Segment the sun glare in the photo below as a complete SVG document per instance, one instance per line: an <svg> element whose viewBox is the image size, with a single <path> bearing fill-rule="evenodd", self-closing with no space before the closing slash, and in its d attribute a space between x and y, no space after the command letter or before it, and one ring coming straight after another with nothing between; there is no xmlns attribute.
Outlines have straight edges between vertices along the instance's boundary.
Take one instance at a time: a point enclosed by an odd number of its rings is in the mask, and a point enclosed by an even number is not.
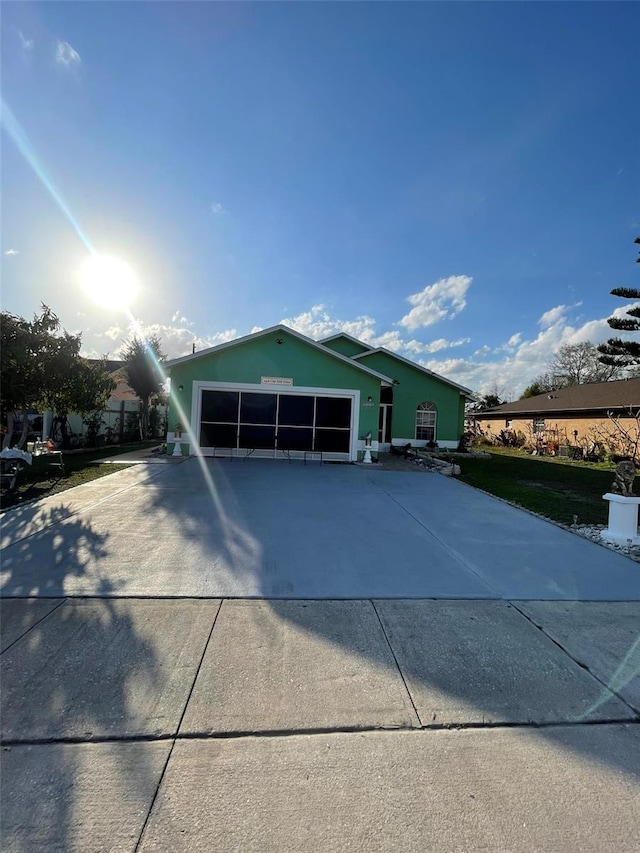
<svg viewBox="0 0 640 853"><path fill-rule="evenodd" d="M83 289L92 300L102 307L115 310L127 308L135 297L138 289L138 282L136 274L128 264L119 258L97 254L93 254L84 263L80 271L80 282Z"/></svg>

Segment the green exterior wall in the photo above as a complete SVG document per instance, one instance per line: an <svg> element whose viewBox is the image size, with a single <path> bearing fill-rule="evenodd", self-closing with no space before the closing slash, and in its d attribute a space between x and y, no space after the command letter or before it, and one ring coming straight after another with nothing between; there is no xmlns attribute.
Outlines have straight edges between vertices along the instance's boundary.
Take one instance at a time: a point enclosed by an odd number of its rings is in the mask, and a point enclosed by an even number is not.
<svg viewBox="0 0 640 853"><path fill-rule="evenodd" d="M396 380L400 383L394 386L393 397L392 438L416 439L416 411L419 404L428 401L433 402L437 409L436 432L436 442L458 442L462 434L464 423L464 400L461 396L459 390L445 382L431 376L382 351L361 357L358 362Z"/></svg>
<svg viewBox="0 0 640 853"><path fill-rule="evenodd" d="M281 330L276 331L170 367L171 385L171 399L168 412L169 436L172 436L175 424L180 419L177 398L188 422L191 415L192 401L192 382L197 381L260 384L262 376L292 377L294 387L357 389L361 391L360 414L357 438L362 439L368 431L377 436L381 380L358 369L356 362L352 365L334 357ZM286 391L286 386L261 386L263 390ZM364 405L370 395L374 406ZM173 450L173 442L168 441L168 453ZM198 424L192 425L197 438ZM187 446L183 444L183 454L188 452ZM283 340L283 344L276 344L277 339Z"/></svg>
<svg viewBox="0 0 640 853"><path fill-rule="evenodd" d="M352 357L367 351L370 348L365 345L360 344L349 339L341 336L325 343L322 345L348 357Z"/></svg>

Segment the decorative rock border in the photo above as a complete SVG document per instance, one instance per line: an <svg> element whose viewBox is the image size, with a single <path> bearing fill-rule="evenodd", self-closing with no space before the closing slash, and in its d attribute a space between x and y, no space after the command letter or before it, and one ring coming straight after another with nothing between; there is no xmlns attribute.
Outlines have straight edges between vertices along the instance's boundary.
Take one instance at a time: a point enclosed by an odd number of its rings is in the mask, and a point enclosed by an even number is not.
<svg viewBox="0 0 640 853"><path fill-rule="evenodd" d="M602 531L606 529L606 525L585 525L575 526L566 526L566 529L612 550L627 556L640 563L640 545L614 543L602 537Z"/></svg>

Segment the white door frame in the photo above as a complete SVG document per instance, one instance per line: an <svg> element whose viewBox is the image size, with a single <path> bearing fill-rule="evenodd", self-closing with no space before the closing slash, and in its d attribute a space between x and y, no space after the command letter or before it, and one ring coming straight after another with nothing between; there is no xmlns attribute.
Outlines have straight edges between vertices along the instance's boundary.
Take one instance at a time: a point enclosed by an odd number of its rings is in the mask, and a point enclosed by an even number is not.
<svg viewBox="0 0 640 853"><path fill-rule="evenodd" d="M380 406L383 416L382 428L379 427L379 433L381 433L381 440L379 443L379 450L382 452L390 452L391 442L384 441L387 430L388 419L392 417L393 404L389 403L381 403Z"/></svg>

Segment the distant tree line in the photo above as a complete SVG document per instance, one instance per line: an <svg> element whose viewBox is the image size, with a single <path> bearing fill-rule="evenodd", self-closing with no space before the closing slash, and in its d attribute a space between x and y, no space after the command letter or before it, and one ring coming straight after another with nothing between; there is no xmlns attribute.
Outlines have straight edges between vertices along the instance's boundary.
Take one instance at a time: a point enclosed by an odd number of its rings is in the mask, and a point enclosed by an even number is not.
<svg viewBox="0 0 640 853"><path fill-rule="evenodd" d="M625 377L625 372L621 366L614 364L605 364L600 359L599 348L590 342L563 345L550 361L545 372L534 378L521 395L520 400L552 391L560 388L595 382L603 382Z"/></svg>
<svg viewBox="0 0 640 853"><path fill-rule="evenodd" d="M52 410L63 420L71 412L85 414L105 407L115 385L102 362L92 363L80 356L81 334L74 335L60 329L60 320L48 306L42 305L41 312L30 321L6 311L1 312L0 325L0 404L3 434L3 448L11 443L15 419L22 418L22 432L16 446L25 447L28 431L28 412Z"/></svg>
<svg viewBox="0 0 640 853"><path fill-rule="evenodd" d="M11 445L15 422L21 421L22 427L16 446L24 448L29 430L28 412L54 411L58 423L64 423L71 412L86 416L103 412L116 384L106 370L106 360L91 361L80 356L81 334L71 334L62 328L58 316L44 303L39 313L29 320L6 311L0 313L0 419L2 426L2 447ZM126 381L142 402L140 424L141 438L146 438L149 431L149 407L152 397L159 397L164 379L162 364L165 358L158 338L152 335L147 341L134 337L125 347L124 356Z"/></svg>

